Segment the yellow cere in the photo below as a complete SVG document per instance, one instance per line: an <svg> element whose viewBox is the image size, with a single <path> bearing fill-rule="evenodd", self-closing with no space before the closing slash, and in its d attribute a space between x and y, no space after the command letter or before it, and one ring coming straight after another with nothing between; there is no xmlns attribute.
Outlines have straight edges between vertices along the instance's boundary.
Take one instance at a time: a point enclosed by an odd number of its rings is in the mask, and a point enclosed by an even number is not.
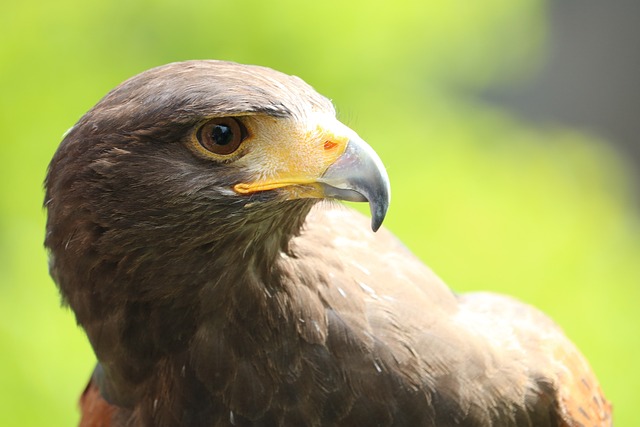
<svg viewBox="0 0 640 427"><path fill-rule="evenodd" d="M255 179L250 182L235 184L234 189L237 193L246 194L291 186L291 198L310 197L321 197L320 185L316 185L318 179L343 153L350 138L355 133L330 114L311 113L302 120L298 118L289 118L285 119L266 116L246 117L245 122L251 132L252 136L246 147L246 153L237 163L252 173Z"/></svg>

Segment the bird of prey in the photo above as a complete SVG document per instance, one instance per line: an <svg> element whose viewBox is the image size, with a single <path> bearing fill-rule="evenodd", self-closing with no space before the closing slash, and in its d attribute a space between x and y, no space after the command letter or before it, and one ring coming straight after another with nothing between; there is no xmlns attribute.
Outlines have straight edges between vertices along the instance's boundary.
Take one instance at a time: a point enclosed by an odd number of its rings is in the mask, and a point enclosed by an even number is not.
<svg viewBox="0 0 640 427"><path fill-rule="evenodd" d="M50 253L50 271L63 297L86 332L98 361L81 401L81 426L611 426L610 406L586 360L553 322L535 309L511 298L488 293L455 294L386 229L379 229L390 201L389 180L378 155L352 130L337 120L332 103L298 78L266 68L221 61L187 61L154 68L129 79L107 94L66 134L50 164L46 181L47 232L45 244ZM341 205L334 200L368 201L372 220Z"/></svg>

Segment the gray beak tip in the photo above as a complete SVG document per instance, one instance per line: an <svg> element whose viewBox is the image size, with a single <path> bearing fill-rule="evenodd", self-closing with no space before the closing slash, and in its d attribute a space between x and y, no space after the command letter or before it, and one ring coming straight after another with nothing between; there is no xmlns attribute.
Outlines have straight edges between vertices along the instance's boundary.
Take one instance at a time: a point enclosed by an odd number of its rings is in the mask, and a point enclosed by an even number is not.
<svg viewBox="0 0 640 427"><path fill-rule="evenodd" d="M379 206L375 206L371 203L371 227L373 232L377 232L381 226L385 218L388 205L386 205L383 207Z"/></svg>

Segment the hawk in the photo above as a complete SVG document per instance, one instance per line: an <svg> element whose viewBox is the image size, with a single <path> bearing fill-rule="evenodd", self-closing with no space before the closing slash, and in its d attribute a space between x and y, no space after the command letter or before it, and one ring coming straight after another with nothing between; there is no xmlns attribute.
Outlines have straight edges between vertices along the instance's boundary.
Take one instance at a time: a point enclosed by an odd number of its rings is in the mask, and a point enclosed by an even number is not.
<svg viewBox="0 0 640 427"><path fill-rule="evenodd" d="M154 68L129 79L108 93L66 134L50 164L46 181L47 226L45 244L50 253L50 271L63 297L86 332L98 361L81 401L81 426L611 426L610 408L586 360L553 322L535 309L508 297L487 293L455 294L382 225L390 199L389 179L377 154L352 130L337 120L333 104L300 79L267 68L220 61L187 61ZM372 221L340 204L334 200L364 201L370 204Z"/></svg>

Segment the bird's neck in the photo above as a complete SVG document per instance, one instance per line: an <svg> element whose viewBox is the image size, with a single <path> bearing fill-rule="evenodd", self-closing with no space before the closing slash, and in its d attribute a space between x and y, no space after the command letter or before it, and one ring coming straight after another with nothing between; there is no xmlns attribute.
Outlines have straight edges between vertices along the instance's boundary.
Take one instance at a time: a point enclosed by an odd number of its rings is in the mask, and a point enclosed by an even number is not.
<svg viewBox="0 0 640 427"><path fill-rule="evenodd" d="M296 333L278 327L279 320L288 314L278 298L282 284L277 260L287 252L290 239L300 232L305 218L313 203L307 202L289 204L277 211L257 210L246 215L243 223L216 224L215 232L204 231L201 240L193 239L188 248L171 248L160 245L150 252L153 257L136 261L135 266L145 263L144 276L136 274L137 269L119 269L114 281L100 286L111 286L113 291L108 296L108 301L95 301L96 305L107 303L113 308L100 319L92 319L84 324L104 371L103 389L110 388L110 400L130 407L141 397L135 394L124 396L120 390L155 389L160 394L168 383L173 387L184 382L212 375L207 384L218 384L227 373L224 363L218 366L213 361L229 360L268 348L271 342L282 342L268 335L275 331L282 336ZM157 377L158 366L165 367L161 370L162 382Z"/></svg>

